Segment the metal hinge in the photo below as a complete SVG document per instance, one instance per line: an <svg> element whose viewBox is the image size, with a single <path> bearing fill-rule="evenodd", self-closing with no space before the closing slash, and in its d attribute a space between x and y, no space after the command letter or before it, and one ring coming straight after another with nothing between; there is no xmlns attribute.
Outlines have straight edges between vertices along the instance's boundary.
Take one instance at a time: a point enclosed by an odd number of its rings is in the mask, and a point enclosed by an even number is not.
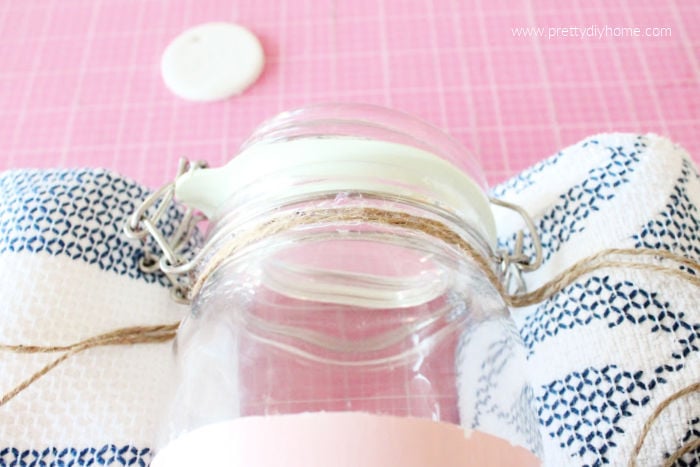
<svg viewBox="0 0 700 467"><path fill-rule="evenodd" d="M132 213L124 226L124 232L127 237L140 240L143 245L143 255L138 264L141 271L148 273L163 272L172 284L171 295L174 300L179 303L189 303L188 296L190 281L186 274L174 273L173 269L188 263L188 259L183 255L183 250L187 245L195 230L196 224L205 219L203 215L191 208L187 208L179 225L171 237L166 237L157 225L174 199L176 182L178 178L187 173L206 167L206 163L200 161L191 163L184 158L179 161L178 170L175 180L166 184L146 198L136 211ZM151 251L145 244L149 235L155 240L160 252Z"/></svg>
<svg viewBox="0 0 700 467"><path fill-rule="evenodd" d="M524 248L524 234L523 230L519 230L516 234L515 244L512 252L503 249L496 251L496 257L503 280L507 292L514 295L524 292L527 289L521 273L535 270L541 266L543 259L541 240L535 225L528 213L521 207L515 204L494 198L489 198L491 203L496 205L516 212L523 220L531 236L535 254L534 259L525 253Z"/></svg>

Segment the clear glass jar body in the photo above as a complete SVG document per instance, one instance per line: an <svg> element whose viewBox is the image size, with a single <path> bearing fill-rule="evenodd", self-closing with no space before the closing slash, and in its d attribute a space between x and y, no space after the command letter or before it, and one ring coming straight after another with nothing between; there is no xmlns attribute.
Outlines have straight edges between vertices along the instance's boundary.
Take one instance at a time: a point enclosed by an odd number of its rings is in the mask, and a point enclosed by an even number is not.
<svg viewBox="0 0 700 467"><path fill-rule="evenodd" d="M208 278L194 300L191 313L181 327L175 346L179 377L161 444L207 424L244 417L327 412L355 412L427 419L482 430L534 450L538 444L524 371L524 350L501 297L473 260L447 238L384 219L381 212L438 222L473 246L484 258L492 257L491 244L479 227L463 221L455 210L433 201L425 186L394 189L395 180L383 180L373 184L371 190L358 190L356 176L340 172L325 176L290 176L288 171L271 172L262 180L252 180L228 199L218 218L213 219L208 237L210 257L234 239L243 239L239 249L206 273ZM428 150L447 159L458 157L459 146L438 130L404 116L368 107L330 107L293 111L263 125L244 147L301 140L338 137L385 141ZM467 162L478 185L485 186L475 164ZM274 229L268 228L278 219L286 219ZM372 218L363 218L365 212L380 213ZM366 177L373 176L370 161ZM415 137L430 137L427 143Z"/></svg>

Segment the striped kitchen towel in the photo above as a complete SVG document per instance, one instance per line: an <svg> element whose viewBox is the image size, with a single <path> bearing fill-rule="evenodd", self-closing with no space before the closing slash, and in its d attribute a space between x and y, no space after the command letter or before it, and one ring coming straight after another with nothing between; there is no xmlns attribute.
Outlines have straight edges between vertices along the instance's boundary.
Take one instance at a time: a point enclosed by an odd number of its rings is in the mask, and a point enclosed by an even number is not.
<svg viewBox="0 0 700 467"><path fill-rule="evenodd" d="M681 278L643 270L607 268L585 275L548 300L536 306L511 310L527 352L527 370L540 429L544 460L546 466L574 466L627 465L644 423L663 400L678 390L700 381L700 290ZM647 248L667 250L700 263L700 177L689 156L681 147L658 135L604 134L589 138L563 150L492 190L492 195L522 205L534 219L543 244L543 267L525 277L530 290L582 259L606 248ZM640 466L659 466L683 444L700 437L700 393L695 392L670 405L653 424L636 463ZM515 230L523 227L520 220L501 210L496 210L501 246L512 247ZM700 465L700 452L696 450L676 461L677 466ZM532 244L528 236L525 243L532 255Z"/></svg>
<svg viewBox="0 0 700 467"><path fill-rule="evenodd" d="M138 245L127 240L122 231L126 218L149 192L135 182L104 170L16 170L0 175L0 296L2 300L0 344L67 345L117 328L177 322L187 308L172 302L164 276L142 273L137 264L143 253ZM171 382L171 344L162 344L96 348L73 356L0 408L0 466L148 465L152 456L152 438L160 416L160 400ZM0 394L4 394L57 356L53 354L17 354L2 351L0 358ZM182 214L172 207L165 216L163 229L170 235Z"/></svg>

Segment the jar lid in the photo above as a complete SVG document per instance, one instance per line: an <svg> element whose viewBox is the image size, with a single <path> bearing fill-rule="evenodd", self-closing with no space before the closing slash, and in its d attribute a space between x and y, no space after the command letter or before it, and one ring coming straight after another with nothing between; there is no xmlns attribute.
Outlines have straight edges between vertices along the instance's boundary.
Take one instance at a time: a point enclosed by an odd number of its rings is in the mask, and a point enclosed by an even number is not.
<svg viewBox="0 0 700 467"><path fill-rule="evenodd" d="M176 181L176 197L185 204L200 210L209 218L215 220L222 214L228 200L241 190L254 184L268 191L271 197L279 194L285 197L339 193L374 193L412 199L436 206L453 214L475 229L493 249L496 244L496 230L493 216L487 196L473 179L450 163L428 151L411 146L388 141L342 136L307 136L301 138L250 145L223 167L193 171L183 175Z"/></svg>

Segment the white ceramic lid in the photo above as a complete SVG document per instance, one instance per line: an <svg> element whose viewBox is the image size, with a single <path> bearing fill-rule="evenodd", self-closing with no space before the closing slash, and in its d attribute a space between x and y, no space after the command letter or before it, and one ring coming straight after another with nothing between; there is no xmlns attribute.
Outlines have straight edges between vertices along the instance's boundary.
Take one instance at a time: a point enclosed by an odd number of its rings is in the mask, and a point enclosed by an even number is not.
<svg viewBox="0 0 700 467"><path fill-rule="evenodd" d="M414 147L391 142L347 137L299 138L298 139L250 146L223 167L194 171L179 178L176 185L176 197L182 202L200 210L211 219L216 219L228 199L247 185L254 183L263 185L269 181L271 197L279 189L286 196L325 192L374 192L414 198L435 205L452 213L477 230L493 248L496 243L496 229L488 198L475 181L451 164L431 153ZM291 182L283 188L280 184L280 174ZM314 183L294 184L292 180L314 180Z"/></svg>

